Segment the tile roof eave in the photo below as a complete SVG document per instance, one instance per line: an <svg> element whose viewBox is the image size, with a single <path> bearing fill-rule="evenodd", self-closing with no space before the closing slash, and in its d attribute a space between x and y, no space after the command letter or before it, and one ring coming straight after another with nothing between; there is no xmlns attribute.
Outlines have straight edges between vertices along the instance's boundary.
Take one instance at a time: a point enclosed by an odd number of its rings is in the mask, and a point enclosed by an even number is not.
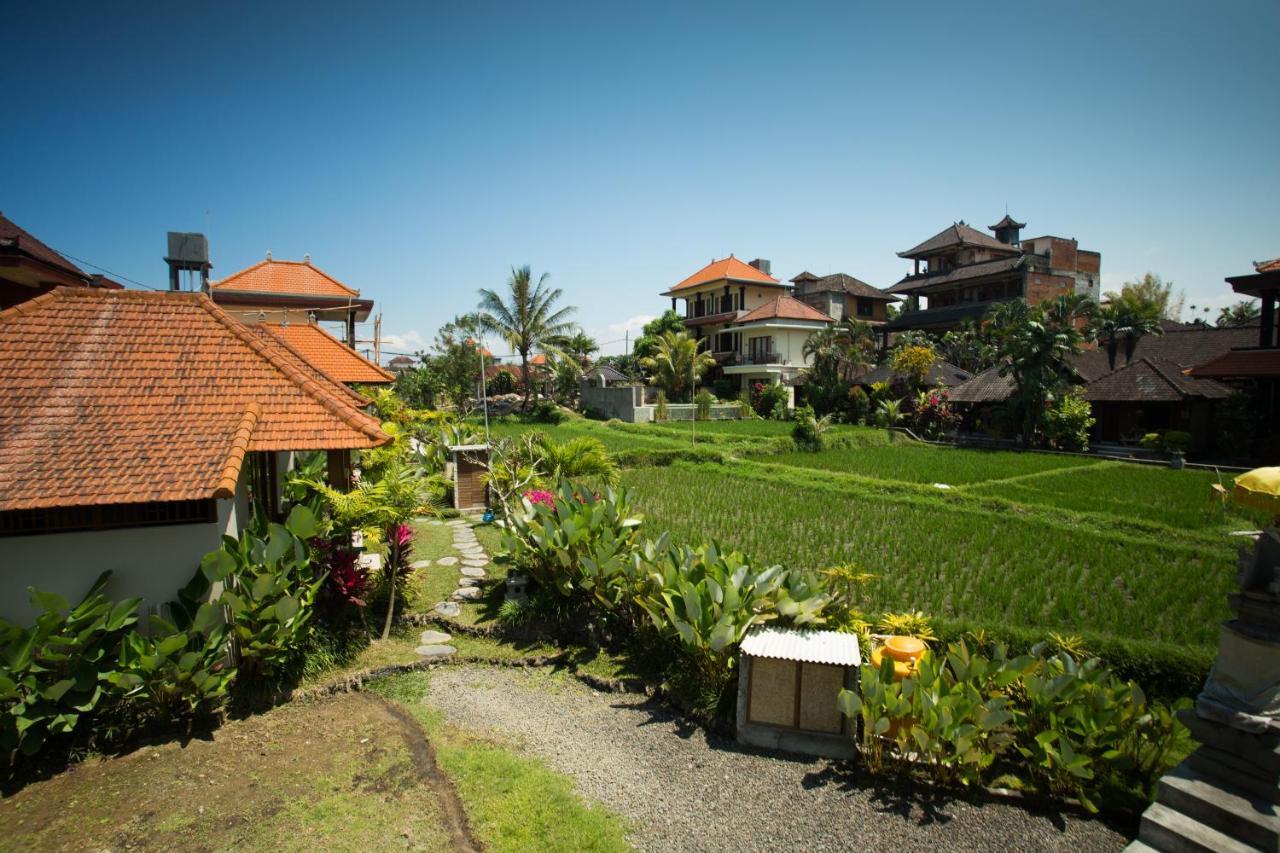
<svg viewBox="0 0 1280 853"><path fill-rule="evenodd" d="M249 449L254 429L262 412L262 406L254 400L247 406L244 414L232 435L231 447L227 458L223 465L220 479L211 496L216 499L225 499L234 497L245 455Z"/></svg>
<svg viewBox="0 0 1280 853"><path fill-rule="evenodd" d="M391 437L375 426L376 420L359 412L337 399L312 378L305 375L294 366L271 357L267 346L240 323L215 304L208 295L200 294L200 302L210 314L269 363L282 373L332 414L358 432L362 433L372 441L371 447L381 446L391 441Z"/></svg>
<svg viewBox="0 0 1280 853"><path fill-rule="evenodd" d="M304 355L285 339L272 333L268 327L255 325L248 328L256 329L261 328L264 334L270 335L271 344L280 346L301 363L322 376L331 383L333 389L344 396L352 406L362 410L371 402L346 385L330 375L321 368L311 363Z"/></svg>

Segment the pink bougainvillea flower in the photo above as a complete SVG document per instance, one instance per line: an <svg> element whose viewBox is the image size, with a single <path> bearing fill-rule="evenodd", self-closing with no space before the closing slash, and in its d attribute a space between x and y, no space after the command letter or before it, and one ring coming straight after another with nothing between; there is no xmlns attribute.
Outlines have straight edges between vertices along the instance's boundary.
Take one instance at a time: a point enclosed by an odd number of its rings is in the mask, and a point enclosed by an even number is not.
<svg viewBox="0 0 1280 853"><path fill-rule="evenodd" d="M550 507L554 507L555 503L555 497L552 492L545 490L530 490L523 493L523 497L532 504L541 504Z"/></svg>

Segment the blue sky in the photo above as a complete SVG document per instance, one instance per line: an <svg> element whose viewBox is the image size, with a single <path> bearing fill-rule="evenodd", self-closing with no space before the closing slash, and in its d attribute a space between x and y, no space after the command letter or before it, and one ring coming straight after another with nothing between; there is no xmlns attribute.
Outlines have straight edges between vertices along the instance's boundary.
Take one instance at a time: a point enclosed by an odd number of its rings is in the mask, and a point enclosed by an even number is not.
<svg viewBox="0 0 1280 853"><path fill-rule="evenodd" d="M1218 306L1232 301L1223 279L1280 253L1280 62L1274 49L1280 3L830 4L443 4L19 3L7 9L0 210L54 247L141 282L163 286L166 230L207 232L217 278L272 254L314 263L378 301L390 349L422 347L452 315L474 308L477 288L501 286L514 263L550 272L586 330L613 342L667 305L657 294L715 257L770 258L776 274L844 272L886 287L908 269L895 254L959 219L983 227L1009 212L1029 223L1025 236L1053 233L1100 252L1107 287L1151 270L1186 290L1189 303Z"/></svg>

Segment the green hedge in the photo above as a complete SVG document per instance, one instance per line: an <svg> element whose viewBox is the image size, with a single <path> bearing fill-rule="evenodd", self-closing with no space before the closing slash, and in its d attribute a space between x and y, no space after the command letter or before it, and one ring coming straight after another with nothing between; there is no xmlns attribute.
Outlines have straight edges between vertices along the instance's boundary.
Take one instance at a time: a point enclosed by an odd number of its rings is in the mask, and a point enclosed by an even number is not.
<svg viewBox="0 0 1280 853"><path fill-rule="evenodd" d="M1202 689L1215 657L1215 650L1211 647L1190 647L1169 643L1128 639L1088 632L1079 632L1084 647L1092 655L1099 657L1118 677L1136 682L1150 698L1170 701L1185 697L1195 697ZM991 641L1006 644L1011 654L1023 654L1035 645L1048 639L1048 631L1011 626L980 625L969 620L929 619L942 646L962 639L970 632L982 630Z"/></svg>
<svg viewBox="0 0 1280 853"><path fill-rule="evenodd" d="M727 461L728 455L721 450L708 447L690 447L674 449L661 449L639 448L612 453L611 456L619 467L626 468L669 466L678 461L721 464Z"/></svg>

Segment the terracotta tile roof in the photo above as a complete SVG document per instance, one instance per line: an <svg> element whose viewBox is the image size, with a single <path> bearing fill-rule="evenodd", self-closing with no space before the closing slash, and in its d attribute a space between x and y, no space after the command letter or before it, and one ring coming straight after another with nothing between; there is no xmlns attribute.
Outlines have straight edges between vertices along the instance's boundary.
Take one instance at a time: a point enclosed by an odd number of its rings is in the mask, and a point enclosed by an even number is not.
<svg viewBox="0 0 1280 853"><path fill-rule="evenodd" d="M1265 261L1255 262L1254 265L1256 272L1269 272L1280 271L1280 257Z"/></svg>
<svg viewBox="0 0 1280 853"><path fill-rule="evenodd" d="M1230 389L1211 379L1198 379L1184 375L1179 365L1166 359L1143 357L1133 361L1124 367L1091 382L1085 387L1084 398L1091 402L1182 402L1197 399L1222 399L1230 395Z"/></svg>
<svg viewBox="0 0 1280 853"><path fill-rule="evenodd" d="M1280 378L1280 349L1243 349L1233 350L1200 366L1192 368L1186 372L1191 376L1209 378Z"/></svg>
<svg viewBox="0 0 1280 853"><path fill-rule="evenodd" d="M1011 228L1020 229L1026 227L1026 223L1017 222L1010 215L1006 214L1001 220L994 225L988 226L989 230L995 231L1002 228Z"/></svg>
<svg viewBox="0 0 1280 853"><path fill-rule="evenodd" d="M780 295L774 299L748 312L740 317L736 322L745 323L768 319L784 319L813 321L831 323L834 319L799 300L787 295Z"/></svg>
<svg viewBox="0 0 1280 853"><path fill-rule="evenodd" d="M955 247L970 246L1015 253L1021 252L1018 248L1001 242L993 237L977 230L962 222L957 222L909 250L897 253L899 257L912 258Z"/></svg>
<svg viewBox="0 0 1280 853"><path fill-rule="evenodd" d="M308 261L301 262L267 259L218 281L211 282L211 288L216 291L229 291L285 295L300 295L344 298L359 296L359 290L351 288L317 268Z"/></svg>
<svg viewBox="0 0 1280 853"><path fill-rule="evenodd" d="M309 363L340 383L384 384L396 381L394 374L378 366L365 358L319 326L310 324L261 324L264 328L296 350Z"/></svg>
<svg viewBox="0 0 1280 853"><path fill-rule="evenodd" d="M81 269L2 214L0 214L0 248L20 252L34 259L87 279L87 274Z"/></svg>
<svg viewBox="0 0 1280 853"><path fill-rule="evenodd" d="M701 284L722 280L750 282L779 285L780 281L731 255L727 258L712 262L695 273L669 289L666 293L672 293L691 288Z"/></svg>
<svg viewBox="0 0 1280 853"><path fill-rule="evenodd" d="M821 277L814 274L806 270L789 280L793 283L798 283L804 281L818 281Z"/></svg>
<svg viewBox="0 0 1280 853"><path fill-rule="evenodd" d="M333 383L309 374L219 308L204 294L60 288L0 313L0 510L197 499L227 494L247 451L356 449L377 446L389 440L376 421L335 391Z"/></svg>
<svg viewBox="0 0 1280 853"><path fill-rule="evenodd" d="M245 329L256 337L270 351L271 357L290 364L303 374L321 384L327 391L359 409L364 410L368 407L370 401L347 385L334 378L317 367L287 341L277 337L263 324L245 324Z"/></svg>

